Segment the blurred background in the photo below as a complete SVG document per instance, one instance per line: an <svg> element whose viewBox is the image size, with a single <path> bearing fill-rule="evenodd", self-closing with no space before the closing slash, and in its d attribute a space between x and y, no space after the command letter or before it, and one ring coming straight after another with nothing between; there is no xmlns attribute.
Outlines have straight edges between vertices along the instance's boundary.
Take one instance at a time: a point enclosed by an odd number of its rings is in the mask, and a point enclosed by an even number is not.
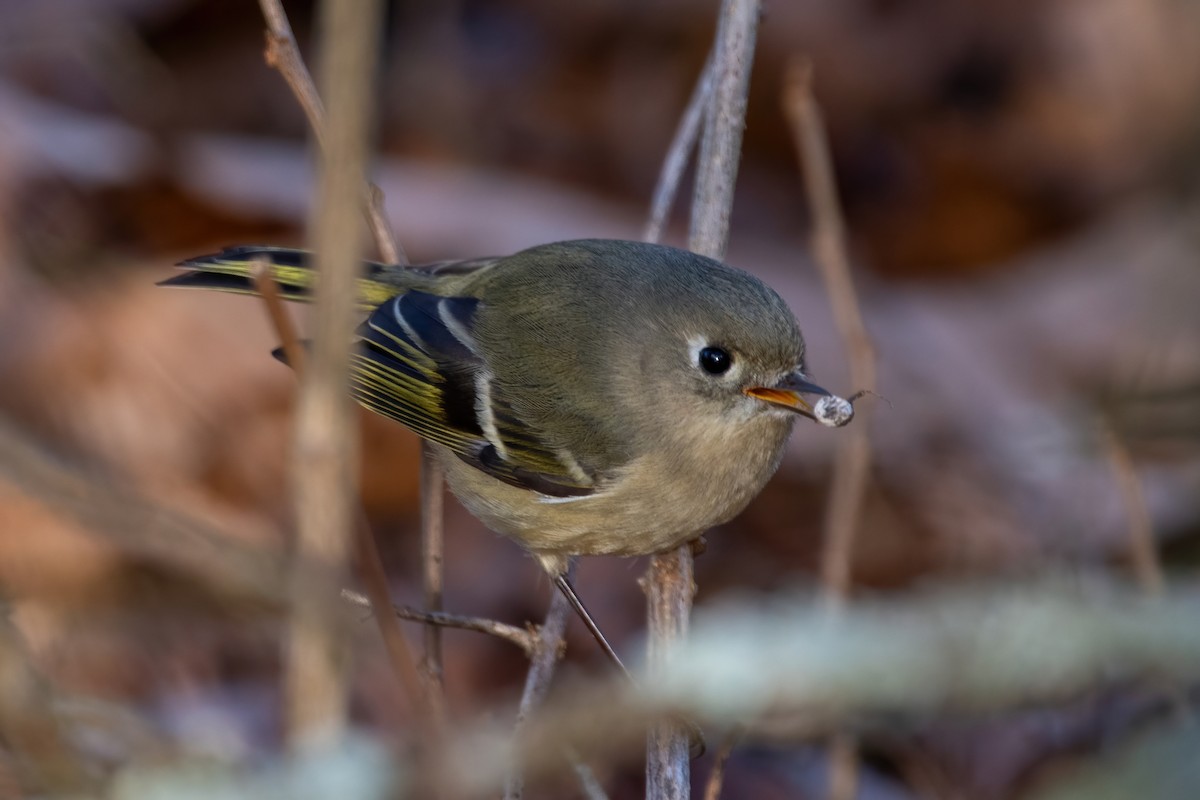
<svg viewBox="0 0 1200 800"><path fill-rule="evenodd" d="M728 260L776 286L801 319L816 379L843 396L854 391L824 289L809 255L809 213L780 95L789 58L811 57L832 146L865 319L878 351L881 396L858 404L871 420L874 465L852 568L856 593L888 597L927 581L1089 566L1129 569L1129 462L1168 574L1194 572L1200 544L1200 5L1171 0L768 0L759 38ZM2 790L20 797L30 775L16 742L37 742L45 704L74 709L66 739L97 770L185 756L247 761L280 748L279 611L169 557L176 543L146 540L137 520L199 519L237 546L284 546L293 377L269 356L275 338L255 300L154 288L180 259L240 242L301 246L315 186L304 117L279 75L263 64L263 21L253 0L0 0L0 589L7 606L0 702ZM695 0L449 0L390 3L379 92L378 153L373 171L400 239L414 261L503 254L540 242L588 236L638 238L664 152L712 41L718 3ZM1135 731L1157 707L1139 693L1120 693L968 724L933 719L904 741L866 742L862 798L1015 798ZM832 457L841 431L799 427L782 471L741 518L712 534L696 566L700 608L722 595L814 587ZM551 587L519 547L484 530L452 502L447 503L447 608L520 624L543 616ZM417 441L401 427L363 413L363 495L400 602L418 602ZM518 696L527 663L519 650L486 636L447 632L447 690L452 716L471 720ZM821 797L819 749L748 744L731 761L725 797ZM641 561L588 559L578 586L618 649L634 647L644 625ZM356 633L355 722L386 738L406 729L403 704L369 623ZM593 643L573 621L566 670L587 673L606 669ZM312 2L285 2L305 56L311 56ZM605 776L614 798L640 796L637 770ZM685 241L687 182L666 240Z"/></svg>

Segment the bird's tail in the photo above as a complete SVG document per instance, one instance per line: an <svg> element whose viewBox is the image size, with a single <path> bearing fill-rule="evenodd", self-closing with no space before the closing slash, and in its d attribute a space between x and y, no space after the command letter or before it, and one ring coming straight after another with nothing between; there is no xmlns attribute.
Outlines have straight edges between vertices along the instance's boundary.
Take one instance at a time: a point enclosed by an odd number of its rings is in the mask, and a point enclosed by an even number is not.
<svg viewBox="0 0 1200 800"><path fill-rule="evenodd" d="M235 246L214 254L187 259L178 265L186 271L181 274L160 282L160 286L206 289L239 294L257 294L254 274L261 268L266 268L278 286L282 296L287 300L309 301L316 276L311 267L311 255L305 251L280 247L260 246ZM402 291L402 287L386 280L386 266L375 262L367 262L365 274L359 281L359 304L366 308L378 306Z"/></svg>

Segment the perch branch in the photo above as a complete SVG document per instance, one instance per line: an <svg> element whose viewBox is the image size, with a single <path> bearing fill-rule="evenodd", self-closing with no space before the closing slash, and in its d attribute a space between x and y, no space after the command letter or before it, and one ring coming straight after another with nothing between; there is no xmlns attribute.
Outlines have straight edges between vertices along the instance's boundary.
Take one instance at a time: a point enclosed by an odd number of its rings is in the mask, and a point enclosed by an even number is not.
<svg viewBox="0 0 1200 800"><path fill-rule="evenodd" d="M727 244L729 223L740 156L750 76L760 12L760 0L723 0L713 52L712 100L708 105L697 170L691 217L689 248L696 252L719 260L723 258Z"/></svg>
<svg viewBox="0 0 1200 800"><path fill-rule="evenodd" d="M707 105L692 205L688 247L698 254L721 259L727 246L728 227L738 166L750 74L760 9L759 0L724 0L708 68L710 87L697 94L712 93ZM662 670L672 649L686 634L695 587L693 557L689 544L653 557L643 585L647 595L650 670ZM653 723L647 738L646 800L681 800L690 796L689 733L677 721L662 719ZM673 167L669 157L664 172ZM670 183L664 176L660 184Z"/></svg>

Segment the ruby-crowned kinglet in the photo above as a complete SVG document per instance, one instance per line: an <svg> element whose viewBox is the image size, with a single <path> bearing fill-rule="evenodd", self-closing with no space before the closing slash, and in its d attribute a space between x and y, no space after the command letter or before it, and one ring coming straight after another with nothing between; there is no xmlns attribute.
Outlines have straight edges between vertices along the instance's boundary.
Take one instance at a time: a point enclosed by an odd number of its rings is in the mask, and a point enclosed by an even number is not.
<svg viewBox="0 0 1200 800"><path fill-rule="evenodd" d="M839 399L807 379L804 343L796 320L777 293L747 273L684 250L642 243L607 240L580 240L538 246L507 257L403 267L370 263L360 283L360 303L372 311L358 331L352 363L352 391L361 404L412 429L433 444L453 492L483 523L528 547L552 576L562 576L570 556L588 554L641 555L682 544L739 513L777 469L788 434L799 414L836 426L850 419ZM270 247L238 247L182 262L187 271L163 284L253 293L252 269L264 260L288 299L305 299L313 281L304 252ZM821 397L818 415L805 396Z"/></svg>

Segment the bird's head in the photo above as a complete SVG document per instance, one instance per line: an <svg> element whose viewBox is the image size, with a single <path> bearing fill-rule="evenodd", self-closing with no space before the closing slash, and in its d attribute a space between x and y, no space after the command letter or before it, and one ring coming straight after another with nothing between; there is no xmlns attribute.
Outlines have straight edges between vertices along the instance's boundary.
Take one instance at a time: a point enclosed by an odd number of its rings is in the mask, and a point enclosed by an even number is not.
<svg viewBox="0 0 1200 800"><path fill-rule="evenodd" d="M732 421L766 416L794 420L798 414L815 420L814 403L832 394L809 380L806 369L804 341L795 317L779 295L754 276L693 255L693 269L664 270L653 303L657 309L659 340L665 343L665 351L657 355L655 368L665 377L664 386L674 387L690 396L688 405Z"/></svg>

